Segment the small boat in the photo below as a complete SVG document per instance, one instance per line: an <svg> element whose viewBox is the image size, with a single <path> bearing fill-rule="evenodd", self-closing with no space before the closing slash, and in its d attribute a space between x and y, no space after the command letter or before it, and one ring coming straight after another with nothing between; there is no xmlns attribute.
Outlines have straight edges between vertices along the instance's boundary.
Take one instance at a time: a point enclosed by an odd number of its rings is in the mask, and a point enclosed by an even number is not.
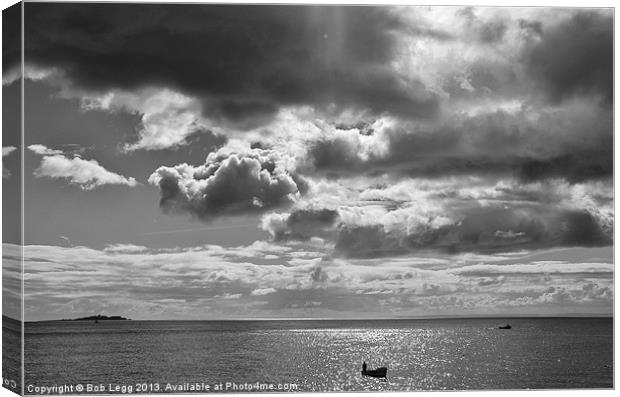
<svg viewBox="0 0 620 397"><path fill-rule="evenodd" d="M510 329L512 328L510 324L505 324L507 325L499 326L498 329Z"/></svg>
<svg viewBox="0 0 620 397"><path fill-rule="evenodd" d="M368 376L378 378L386 378L387 372L387 367L379 367L381 368L377 368L374 370L362 370L361 373L364 376Z"/></svg>

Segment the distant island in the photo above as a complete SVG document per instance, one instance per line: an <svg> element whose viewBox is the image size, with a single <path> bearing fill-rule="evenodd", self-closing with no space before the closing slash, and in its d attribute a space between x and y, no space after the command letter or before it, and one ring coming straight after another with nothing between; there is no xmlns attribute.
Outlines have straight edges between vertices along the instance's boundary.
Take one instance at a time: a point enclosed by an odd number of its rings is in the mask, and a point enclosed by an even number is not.
<svg viewBox="0 0 620 397"><path fill-rule="evenodd" d="M97 321L116 320L130 320L130 319L120 316L112 316L98 315L94 315L96 316L91 316L73 319L62 319L61 321Z"/></svg>

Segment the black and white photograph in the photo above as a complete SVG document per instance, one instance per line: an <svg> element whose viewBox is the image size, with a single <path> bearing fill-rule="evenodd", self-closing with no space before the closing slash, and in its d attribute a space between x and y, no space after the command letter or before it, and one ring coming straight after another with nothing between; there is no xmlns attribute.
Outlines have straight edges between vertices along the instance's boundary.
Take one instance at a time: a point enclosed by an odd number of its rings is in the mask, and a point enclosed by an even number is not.
<svg viewBox="0 0 620 397"><path fill-rule="evenodd" d="M462 5L297 3L286 4L26 1L2 6L2 387L20 395L357 392L614 389L614 8L607 6Z"/></svg>

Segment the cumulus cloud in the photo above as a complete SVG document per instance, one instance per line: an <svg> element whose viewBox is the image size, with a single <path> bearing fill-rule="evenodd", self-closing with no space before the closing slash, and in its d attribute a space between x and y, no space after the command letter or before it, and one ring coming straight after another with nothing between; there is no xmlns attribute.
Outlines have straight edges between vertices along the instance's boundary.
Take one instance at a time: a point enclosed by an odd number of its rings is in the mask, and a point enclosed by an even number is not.
<svg viewBox="0 0 620 397"><path fill-rule="evenodd" d="M291 204L297 201L305 191L304 180L290 167L294 164L287 158L272 150L254 149L243 149L239 151L232 151L228 148L223 148L208 155L205 164L196 167L184 163L173 167L160 167L149 178L149 182L159 187L161 196L160 205L164 211L188 213L202 220L208 220L218 216L262 211Z"/></svg>
<svg viewBox="0 0 620 397"><path fill-rule="evenodd" d="M50 149L42 145L30 145L28 148L33 152L43 156L41 163L34 173L35 177L48 177L54 179L65 179L71 184L79 186L83 190L90 190L105 185L124 185L132 187L137 186L137 181L131 177L128 178L107 170L95 160L86 160L76 155L72 158L66 157L61 151Z"/></svg>

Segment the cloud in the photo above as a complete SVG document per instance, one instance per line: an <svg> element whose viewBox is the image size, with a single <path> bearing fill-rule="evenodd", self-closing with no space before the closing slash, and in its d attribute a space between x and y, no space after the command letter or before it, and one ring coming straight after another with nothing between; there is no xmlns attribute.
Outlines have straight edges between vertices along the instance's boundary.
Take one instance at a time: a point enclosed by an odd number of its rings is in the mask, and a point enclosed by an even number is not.
<svg viewBox="0 0 620 397"><path fill-rule="evenodd" d="M187 214L205 221L221 216L262 213L261 227L271 235L274 244L324 244L318 257L293 257L288 264L308 268L287 287L301 289L339 281L338 266L323 257L355 258L359 261L428 252L438 255L461 252L511 255L526 250L568 246L603 246L611 244L613 231L613 193L609 185L613 167L613 115L609 102L609 11L587 13L572 9L431 8L245 7L234 13L225 7L195 7L189 16L185 7L151 6L144 8L151 17L132 24L135 6L85 7L36 5L33 20L44 15L50 22L46 33L36 24L30 27L33 41L26 58L42 70L59 70L64 77L64 95L80 98L83 109L129 112L141 118L137 139L125 145L124 150L175 148L188 143L192 134L208 131L228 137L227 146L209 155L204 164L159 167L148 180L159 188L162 211ZM417 292L435 296L464 288L435 280L415 286ZM469 281L478 288L505 287L508 283L480 277ZM366 294L390 295L385 284L361 289ZM211 274L218 283L235 279L228 271ZM256 288L219 294L247 297ZM271 263L287 255L270 253L262 259ZM126 66L126 53L137 54L137 64ZM414 279L414 272L404 270L393 278ZM171 50L163 56L155 49L163 45ZM283 298L276 286L269 299ZM385 274L371 274L368 279L380 279ZM153 48L144 33L158 42ZM583 27L583 37L571 38ZM88 51L97 42L98 54ZM75 25L78 17L90 23ZM556 66L567 62L565 73ZM246 258L256 253L246 247ZM538 299L540 294L523 298Z"/></svg>
<svg viewBox="0 0 620 397"><path fill-rule="evenodd" d="M571 17L559 24L548 29L542 26L541 39L527 54L525 65L529 73L543 88L545 93L550 100L557 103L578 95L592 95L598 97L608 104L613 103L613 14L605 11L579 10Z"/></svg>
<svg viewBox="0 0 620 397"><path fill-rule="evenodd" d="M169 316L215 318L233 313L243 316L322 316L451 313L558 313L575 312L610 313L613 288L609 248L613 240L613 171L612 10L528 7L365 7L88 4L30 4L25 76L86 111L130 114L136 123L134 136L117 147L128 156L140 156L134 151L174 149L195 143L195 134L215 134L227 143L198 163L180 158L186 151L149 153L149 159L176 158L151 172L149 182L158 188L161 210L210 221L218 217L261 215L261 227L272 239L240 247L150 248L119 241L97 250L84 247L28 247L28 278L33 308L41 313L123 310ZM136 180L113 173L73 152L32 145L29 150L44 157L35 175L62 178L87 190L108 183L135 185ZM9 55L6 82L19 77ZM605 252L603 260L595 260L591 253ZM166 233L201 229L173 228Z"/></svg>
<svg viewBox="0 0 620 397"><path fill-rule="evenodd" d="M270 294L280 287L300 288L311 285L308 279L308 267L305 263L294 267L285 264L292 248L258 241L249 246L223 247L210 245L185 249L154 249L127 243L111 245L102 250L80 247L29 246L24 250L28 265L27 286L27 305L36 305L26 312L30 316L49 318L75 316L92 311L98 312L107 309L125 314L132 318L207 318L206 313L216 314L210 307L216 306L222 317L246 316L243 310L230 310L227 301L242 299L244 304ZM260 265L260 257L275 254L285 258L266 265ZM10 244L3 247L3 253L8 255L15 251ZM157 306L143 311L149 302L160 302ZM75 290L74 285L80 285L80 290ZM180 311L173 313L178 304Z"/></svg>
<svg viewBox="0 0 620 397"><path fill-rule="evenodd" d="M208 129L207 121L202 118L200 101L169 89L152 89L142 90L135 93L131 92L114 90L101 95L89 94L81 97L82 108L86 110L104 110L116 112L123 110L140 116L141 124L138 133L138 141L124 144L124 150L132 151L140 149L149 150L158 150L177 147L186 144L188 139L192 134L204 132Z"/></svg>
<svg viewBox="0 0 620 397"><path fill-rule="evenodd" d="M2 156L3 158L9 155L17 149L16 147L12 146L5 146L7 147L2 147ZM11 172L6 168L5 168L3 164L2 169L2 178L5 179L9 179L11 175Z"/></svg>
<svg viewBox="0 0 620 397"><path fill-rule="evenodd" d="M22 49L21 49L22 19L21 6L14 6L4 9L2 13L3 29L3 54L2 58L3 86L6 79L9 82L14 77L8 75L12 75L15 73L10 73L19 63L21 59Z"/></svg>
<svg viewBox="0 0 620 397"><path fill-rule="evenodd" d="M472 34L473 38L485 44L495 43L502 40L504 37L508 28L505 21L497 17L493 20L486 20L476 15L476 9L473 7L467 7L458 11L458 14L463 17L467 30Z"/></svg>
<svg viewBox="0 0 620 397"><path fill-rule="evenodd" d="M465 177L409 180L382 184L376 181L390 180L379 176L374 182L361 179L350 180L347 190L343 189L341 181L310 183L309 194L296 203L290 212L265 214L262 219L262 228L269 232L274 241L306 241L315 236L335 244L335 254L347 257L382 257L407 254L421 250L445 252L517 252L525 249L570 246L603 246L611 244L613 233L613 190L604 181L573 184L558 179L525 184L515 179L500 180Z"/></svg>
<svg viewBox="0 0 620 397"><path fill-rule="evenodd" d="M292 164L289 159L272 150L254 149L243 149L239 151L232 151L228 148L223 148L208 155L205 164L197 167L185 164L178 165L174 167L160 167L149 178L149 182L159 187L161 196L160 205L164 211L187 213L206 221L218 216L257 212L292 204L299 199L305 189L303 179L290 168Z"/></svg>
<svg viewBox="0 0 620 397"><path fill-rule="evenodd" d="M30 150L36 154L46 156L58 155L62 155L64 151L51 149L43 145L39 144L32 144L34 145L29 145L28 148Z"/></svg>
<svg viewBox="0 0 620 397"><path fill-rule="evenodd" d="M2 157L8 156L10 154L16 150L17 148L13 146L5 146L7 147L2 147Z"/></svg>
<svg viewBox="0 0 620 397"><path fill-rule="evenodd" d="M37 82L42 81L56 80L60 82L64 77L60 71L54 68L42 68L32 65L26 65L22 68L20 64L17 64L3 72L2 85L6 86L10 85L16 81L21 80L22 75L24 76L24 80L29 80Z"/></svg>
<svg viewBox="0 0 620 397"><path fill-rule="evenodd" d="M24 246L27 320L77 317L95 312L125 315L135 319L191 319L245 317L342 317L366 315L378 317L390 313L397 315L413 315L473 313L501 313L509 308L513 313L611 313L613 306L613 263L591 261L596 257L611 255L610 248L592 249L586 262L560 260L562 252L548 251L526 252L508 257L503 255L441 254L371 259L332 259L320 244L315 247L319 252L304 258L297 254L309 252L301 243L280 245L258 241L250 246L231 247L209 246L169 249L98 250L85 247ZM3 268L5 279L18 280L21 247L5 243L2 258L10 265ZM270 253L277 253L279 259L264 263L261 258ZM7 296L18 303L19 283L15 283L15 297ZM551 258L546 260L530 260L532 256Z"/></svg>
<svg viewBox="0 0 620 397"><path fill-rule="evenodd" d="M250 130L252 140L261 135L278 135L266 141L281 141L289 135L308 140L310 162L323 172L398 172L416 176L474 173L514 173L525 179L565 177L573 181L610 176L611 110L597 108L590 95L611 86L610 14L607 10L587 11L564 8L355 7L243 6L243 12L220 6L112 5L87 7L38 4L32 7L32 20L45 17L46 29L33 22L28 34L32 42L25 57L34 69L63 71L63 94L80 98L85 108L135 113L141 117L138 140L124 145L126 150L175 148L187 144L190 135L208 131L229 137ZM344 114L364 115L352 123L367 124L386 119L397 120L384 135L361 139L333 129L313 138L313 128L294 134L275 131L284 111L304 107L313 109L315 119L338 125ZM597 132L586 148L568 146L591 130L590 123ZM148 35L170 50L164 56L144 38ZM141 54L136 64L126 67L126 53ZM101 30L90 30L74 21L88 21ZM386 146L386 150L369 149L368 141ZM551 104L539 100L541 86ZM153 19L135 18L135 14L147 12ZM377 129L369 128L360 135L377 135ZM94 45L100 49L95 55L86 49ZM571 56L570 69L563 60ZM557 109L559 98L566 108ZM510 151L520 139L518 150ZM584 34L572 39L583 28Z"/></svg>
<svg viewBox="0 0 620 397"><path fill-rule="evenodd" d="M262 296L274 293L277 291L275 288L264 288L262 289L257 289L252 291L250 295L255 296Z"/></svg>
<svg viewBox="0 0 620 397"><path fill-rule="evenodd" d="M438 111L437 97L414 77L397 74L389 65L395 55L397 33L407 29L394 9L375 7L266 6L223 7L215 5L98 5L88 6L36 4L31 7L26 35L31 43L26 50L26 62L36 65L63 69L76 87L93 92L104 92L112 88L131 90L152 86L166 87L200 99L206 116L239 125L255 125L270 119L278 108L289 105L309 105L321 108L332 106L368 109L375 113L389 112L407 117L429 118ZM130 67L126 62L127 54L138 54ZM427 31L408 32L425 38ZM94 47L99 49L95 54L88 49Z"/></svg>
<svg viewBox="0 0 620 397"><path fill-rule="evenodd" d="M106 246L103 250L107 253L138 253L147 251L148 249L147 247L133 244L122 244L114 244Z"/></svg>
<svg viewBox="0 0 620 397"><path fill-rule="evenodd" d="M522 207L509 209L504 207L472 207L450 217L449 221L435 222L435 218L429 217L425 221L412 223L407 209L388 212L383 219L387 220L390 216L402 218L391 225L382 224L380 220L374 225L344 225L339 229L335 250L343 255L358 257L386 256L411 252L421 249L433 249L451 252L497 252L560 246L603 246L612 244L611 231L590 212L557 209L546 207Z"/></svg>
<svg viewBox="0 0 620 397"><path fill-rule="evenodd" d="M307 160L316 171L329 175L374 174L384 173L406 177L442 177L448 175L482 175L517 176L526 182L550 178L564 178L572 182L608 178L613 174L612 133L613 129L611 111L602 109L588 102L577 102L560 109L535 109L524 106L513 111L500 110L475 114L455 114L432 126L406 122L391 118L379 119L370 125L370 135L356 128L345 130L336 130L308 142Z"/></svg>
<svg viewBox="0 0 620 397"><path fill-rule="evenodd" d="M65 157L61 151L50 149L42 145L30 145L28 148L36 154L43 155L40 166L34 172L35 177L48 177L54 179L66 179L71 184L79 186L83 190L91 190L104 185L123 185L134 187L138 184L134 178L130 177L128 178L118 174L108 171L95 160L86 160L76 155L72 158Z"/></svg>
<svg viewBox="0 0 620 397"><path fill-rule="evenodd" d="M337 210L325 209L320 209L316 210L310 209L298 209L290 213L271 213L267 214L262 217L262 229L269 232L275 241L288 240L308 240L313 237L318 237L323 238L333 235L339 216Z"/></svg>

